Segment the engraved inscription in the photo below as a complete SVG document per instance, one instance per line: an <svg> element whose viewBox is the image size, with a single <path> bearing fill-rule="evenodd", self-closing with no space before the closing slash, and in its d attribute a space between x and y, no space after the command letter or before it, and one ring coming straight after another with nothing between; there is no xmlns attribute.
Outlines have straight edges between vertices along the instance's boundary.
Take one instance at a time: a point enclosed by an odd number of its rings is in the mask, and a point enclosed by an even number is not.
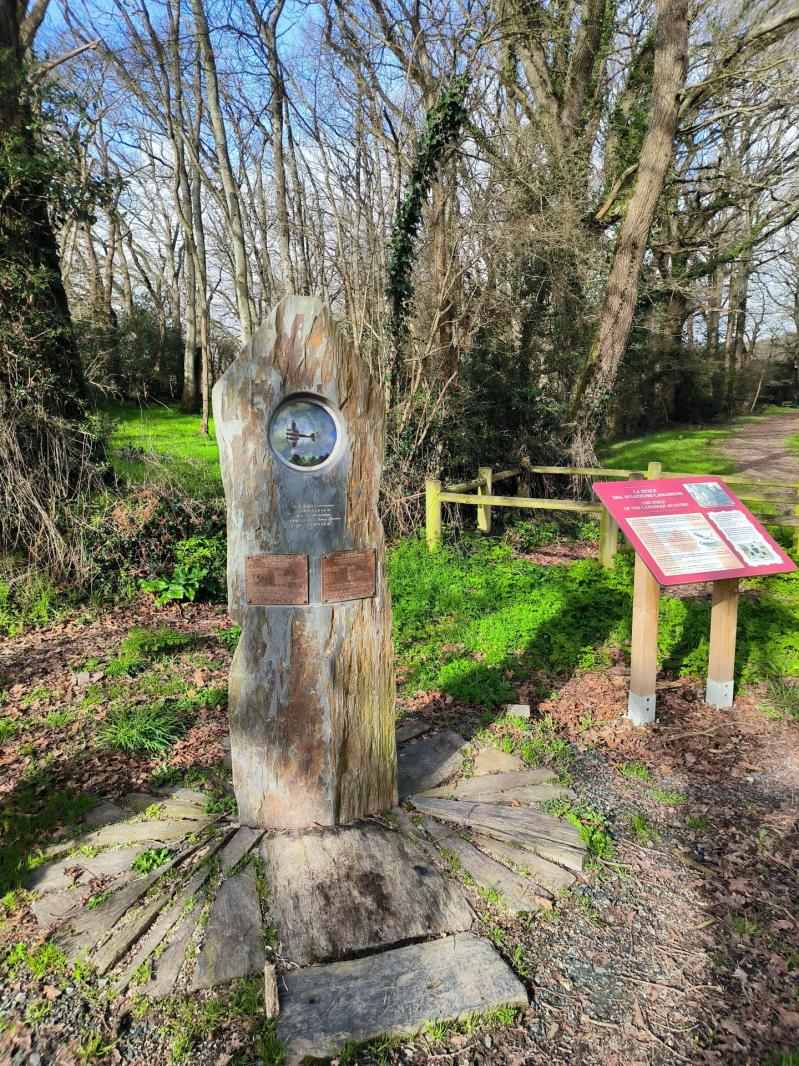
<svg viewBox="0 0 799 1066"><path fill-rule="evenodd" d="M299 504L289 520L289 524L292 528L319 529L333 525L341 520L341 516L335 514L334 504Z"/></svg>
<svg viewBox="0 0 799 1066"><path fill-rule="evenodd" d="M253 605L296 605L308 603L308 556L303 554L284 554L274 555L261 554L245 556L245 595L247 603Z"/></svg>
<svg viewBox="0 0 799 1066"><path fill-rule="evenodd" d="M321 563L322 591L322 602L326 603L339 601L374 597L376 593L376 553L373 549L323 553Z"/></svg>

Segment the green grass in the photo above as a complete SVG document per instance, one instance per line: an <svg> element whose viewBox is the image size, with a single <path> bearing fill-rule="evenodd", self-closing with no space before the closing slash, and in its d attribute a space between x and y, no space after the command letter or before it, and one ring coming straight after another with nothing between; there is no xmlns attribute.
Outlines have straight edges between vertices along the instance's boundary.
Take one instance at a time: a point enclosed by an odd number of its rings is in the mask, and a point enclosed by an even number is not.
<svg viewBox="0 0 799 1066"><path fill-rule="evenodd" d="M185 734L187 726L186 720L174 704L162 699L150 704L141 704L130 706L120 705L112 707L98 733L99 743L134 753L155 755L163 752L172 746L174 742Z"/></svg>
<svg viewBox="0 0 799 1066"><path fill-rule="evenodd" d="M623 764L619 769L621 775L627 778L633 778L645 781L650 781L652 776L650 770L642 763L633 761Z"/></svg>
<svg viewBox="0 0 799 1066"><path fill-rule="evenodd" d="M116 472L139 486L163 480L164 473L189 495L199 498L220 497L222 492L218 453L212 419L209 425L209 438L199 436L200 419L198 415L183 414L178 408L154 404L143 407L130 402L109 408L109 412L117 422L110 444L111 458Z"/></svg>
<svg viewBox="0 0 799 1066"><path fill-rule="evenodd" d="M722 476L735 473L737 468L733 459L723 453L723 444L735 430L751 422L791 412L792 408L770 407L755 415L742 416L719 425L693 427L689 426L678 426L605 444L600 449L600 459L603 466L644 471L650 461L660 461L665 471L702 474L710 473ZM788 440L799 450L799 436Z"/></svg>
<svg viewBox="0 0 799 1066"><path fill-rule="evenodd" d="M512 699L518 682L539 670L551 676L567 676L582 668L600 669L609 662L609 648L630 642L632 565L628 555L618 555L614 569L606 572L594 560L582 560L570 566L541 567L515 557L510 547L500 541L469 536L430 555L420 538L405 539L387 557L392 592L398 675L405 691L441 690L468 704L490 707ZM740 682L799 676L799 572L747 582L757 595L741 595L735 677ZM679 599L662 596L659 633L659 664L681 675L702 678L707 670L710 605L707 599Z"/></svg>
<svg viewBox="0 0 799 1066"><path fill-rule="evenodd" d="M629 819L629 825L631 832L640 843L647 845L659 839L659 834L644 812L634 812Z"/></svg>
<svg viewBox="0 0 799 1066"><path fill-rule="evenodd" d="M653 433L618 441L603 447L600 454L602 465L612 468L632 469L645 471L649 462L660 461L664 470L694 473L732 474L736 468L734 461L723 454L720 445L729 438L731 429L726 427L696 428L684 427L661 430Z"/></svg>
<svg viewBox="0 0 799 1066"><path fill-rule="evenodd" d="M656 801L672 807L681 805L686 802L687 797L683 794L679 792L665 790L659 788L651 789L650 795Z"/></svg>

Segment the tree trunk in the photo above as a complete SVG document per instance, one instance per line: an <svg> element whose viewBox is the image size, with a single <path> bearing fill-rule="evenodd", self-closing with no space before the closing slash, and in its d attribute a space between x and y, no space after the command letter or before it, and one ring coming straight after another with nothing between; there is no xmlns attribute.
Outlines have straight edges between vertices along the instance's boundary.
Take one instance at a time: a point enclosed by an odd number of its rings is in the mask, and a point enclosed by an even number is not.
<svg viewBox="0 0 799 1066"><path fill-rule="evenodd" d="M283 278L283 286L286 294L296 293L297 284L291 256L286 174L283 145L283 112L284 90L277 48L277 24L284 5L284 0L278 0L268 22L264 23L252 1L251 6L267 49L269 72L272 92L271 103L273 163L275 175L275 205L277 220L278 240Z"/></svg>
<svg viewBox="0 0 799 1066"><path fill-rule="evenodd" d="M621 363L630 333L649 233L665 178L673 157L673 145L686 69L688 28L688 0L657 0L652 113L642 147L635 186L616 243L597 334L573 395L571 452L576 464L594 463L596 441L602 430L616 384Z"/></svg>
<svg viewBox="0 0 799 1066"><path fill-rule="evenodd" d="M35 124L24 65L26 47L19 20L26 7L17 0L0 0L0 186L4 190L0 199L0 323L9 329L9 343L0 340L0 402L23 387L34 404L42 404L49 412L69 417L82 417L86 388L60 269L57 243L48 212L49 178L33 132Z"/></svg>
<svg viewBox="0 0 799 1066"><path fill-rule="evenodd" d="M183 379L181 402L181 409L187 413L197 413L199 394L196 367L197 335L197 307L196 274L192 255L187 255L184 267L185 287L186 291L184 304L185 308Z"/></svg>
<svg viewBox="0 0 799 1066"><path fill-rule="evenodd" d="M206 85L206 103L214 136L220 178L225 195L228 228L231 241L234 264L234 279L242 340L246 345L254 330L248 266L244 238L239 193L229 155L225 125L221 106L216 65L202 0L192 0L195 26Z"/></svg>

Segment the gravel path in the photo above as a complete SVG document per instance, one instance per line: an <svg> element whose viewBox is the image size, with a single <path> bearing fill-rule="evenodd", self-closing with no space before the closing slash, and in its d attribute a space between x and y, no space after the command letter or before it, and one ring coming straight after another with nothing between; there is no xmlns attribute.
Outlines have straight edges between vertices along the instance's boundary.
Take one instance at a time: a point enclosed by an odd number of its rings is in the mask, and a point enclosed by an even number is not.
<svg viewBox="0 0 799 1066"><path fill-rule="evenodd" d="M788 443L788 437L799 435L799 409L798 411L766 418L748 424L735 431L723 445L725 452L736 461L742 474L764 481L785 481L799 483L799 454Z"/></svg>

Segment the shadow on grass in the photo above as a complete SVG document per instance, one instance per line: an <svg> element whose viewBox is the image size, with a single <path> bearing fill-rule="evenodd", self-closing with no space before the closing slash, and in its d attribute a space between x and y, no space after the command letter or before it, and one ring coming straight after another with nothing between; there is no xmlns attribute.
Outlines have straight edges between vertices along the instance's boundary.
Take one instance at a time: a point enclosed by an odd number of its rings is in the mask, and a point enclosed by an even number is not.
<svg viewBox="0 0 799 1066"><path fill-rule="evenodd" d="M564 566L540 567L514 557L505 544L466 539L459 553L449 548L430 556L419 542L404 542L390 558L398 661L408 689L440 690L467 704L493 707L513 699L516 685L539 671L547 677L566 677L581 669L602 670L616 650L629 647L632 606L632 560L628 554L619 554L614 570L605 570L591 559ZM760 582L741 596L736 659L736 683L772 676L799 675L799 605L793 592L799 583L777 578L778 586ZM662 596L658 655L663 669L701 679L706 675L710 624L710 585L695 597Z"/></svg>

